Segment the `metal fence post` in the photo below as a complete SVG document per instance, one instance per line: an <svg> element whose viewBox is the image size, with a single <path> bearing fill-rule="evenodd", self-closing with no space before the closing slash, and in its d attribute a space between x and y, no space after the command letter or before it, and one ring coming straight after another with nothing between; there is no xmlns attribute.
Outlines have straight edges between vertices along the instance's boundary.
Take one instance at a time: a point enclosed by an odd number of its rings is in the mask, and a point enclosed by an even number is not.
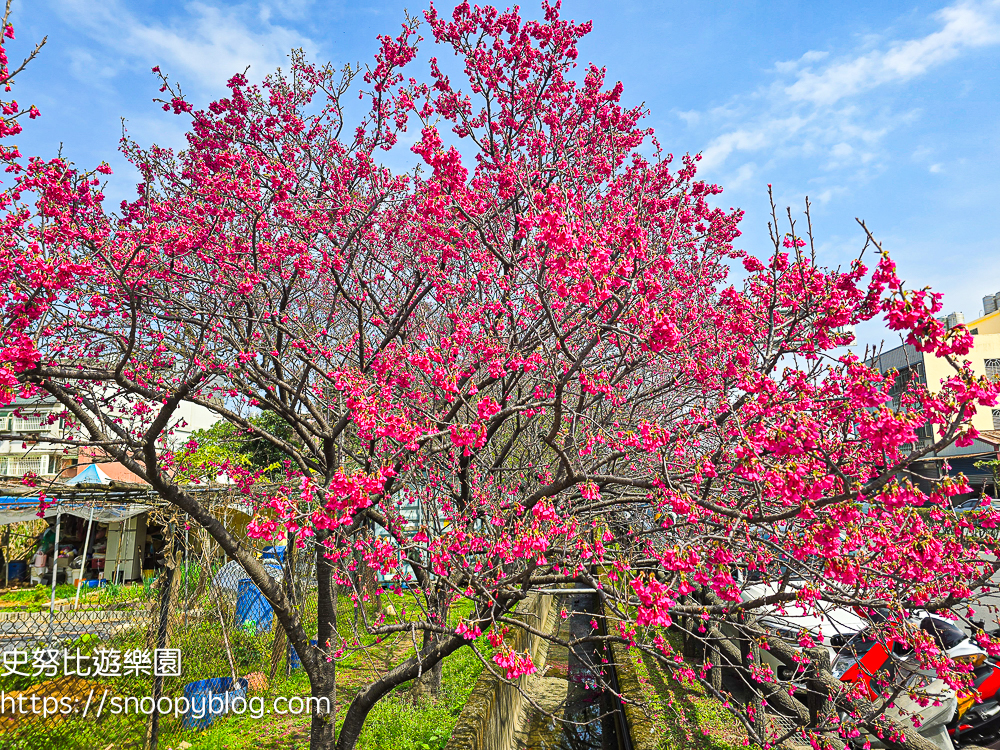
<svg viewBox="0 0 1000 750"><path fill-rule="evenodd" d="M51 590L50 607L49 630L47 638L47 645L50 649L54 647L53 639L54 633L54 621L56 584L58 571L58 549L60 540L61 522L61 507L58 500L57 502L56 525L54 543L51 564Z"/></svg>
<svg viewBox="0 0 1000 750"><path fill-rule="evenodd" d="M169 620L176 563L172 552L167 557L163 581L160 589L159 616L155 649L163 649L167 647ZM163 689L163 675L157 675L154 670L153 688L152 692L153 702L153 710L151 714L146 744L147 750L157 750L157 746L159 734L159 713L157 708Z"/></svg>

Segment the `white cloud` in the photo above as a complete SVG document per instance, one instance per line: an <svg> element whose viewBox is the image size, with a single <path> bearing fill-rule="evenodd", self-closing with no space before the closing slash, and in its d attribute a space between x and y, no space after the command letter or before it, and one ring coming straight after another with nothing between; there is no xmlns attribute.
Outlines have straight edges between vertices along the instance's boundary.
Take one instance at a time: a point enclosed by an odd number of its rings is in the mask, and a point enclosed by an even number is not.
<svg viewBox="0 0 1000 750"><path fill-rule="evenodd" d="M702 165L703 169L709 169L725 161L734 150L747 151L759 149L767 145L769 140L768 133L761 129L754 130L740 130L727 133L714 139L703 152Z"/></svg>
<svg viewBox="0 0 1000 750"><path fill-rule="evenodd" d="M854 153L854 149L849 143L842 142L837 144L832 148L831 153L834 157L841 158L845 158L850 156Z"/></svg>
<svg viewBox="0 0 1000 750"><path fill-rule="evenodd" d="M290 20L300 20L306 17L308 12L314 4L313 0L271 0L267 3L260 3L260 18L266 22L271 18L272 13L276 13ZM335 4L328 0L324 5L323 12L328 15L335 9L329 7ZM335 12L339 13L341 9L337 8Z"/></svg>
<svg viewBox="0 0 1000 750"><path fill-rule="evenodd" d="M733 177L740 183L747 174L737 160L742 155L769 153L769 163L793 157L825 157L825 169L853 169L856 177L879 171L884 160L884 143L886 135L921 116L920 110L892 110L873 90L880 86L905 83L975 48L1000 44L1000 0L986 0L978 3L961 2L942 9L930 17L937 28L923 36L892 41L867 37L853 55L831 57L826 51L809 51L795 61L775 63L775 79L767 86L707 111L677 113L690 125L703 131L713 128L718 134L704 147L702 165L707 172L725 171L724 177L731 187Z"/></svg>
<svg viewBox="0 0 1000 750"><path fill-rule="evenodd" d="M790 73L795 72L801 65L821 61L830 55L827 51L807 51L796 61L780 61L775 64L775 69L780 73Z"/></svg>
<svg viewBox="0 0 1000 750"><path fill-rule="evenodd" d="M69 49L70 71L74 78L93 86L97 86L108 91L107 80L113 78L117 72L116 67L96 59L89 51L79 48Z"/></svg>
<svg viewBox="0 0 1000 750"><path fill-rule="evenodd" d="M727 187L734 190L747 183L755 177L757 170L755 163L746 163L741 166L734 175L729 178L727 182Z"/></svg>
<svg viewBox="0 0 1000 750"><path fill-rule="evenodd" d="M690 127L696 126L700 122L702 115L696 111L679 111L675 113Z"/></svg>
<svg viewBox="0 0 1000 750"><path fill-rule="evenodd" d="M936 163L929 166L929 172L936 174L943 172L943 164L939 163Z"/></svg>
<svg viewBox="0 0 1000 750"><path fill-rule="evenodd" d="M789 72L795 72L797 80L784 89L791 101L809 101L819 105L832 105L842 99L886 83L907 81L928 71L932 67L953 59L967 49L1000 43L1000 26L997 22L997 13L1000 3L991 2L983 4L962 3L945 8L934 15L943 24L939 30L920 38L892 43L887 50L875 50L859 56L838 61L817 72L808 67L795 66ZM800 62L809 62L804 55Z"/></svg>
<svg viewBox="0 0 1000 750"><path fill-rule="evenodd" d="M252 78L259 79L286 61L288 50L299 46L315 53L315 44L297 31L273 22L270 13L241 6L222 8L202 2L190 2L183 6L184 13L167 22L146 22L135 15L119 0L112 0L97 4L79 0L61 0L60 9L70 22L106 49L113 49L129 62L160 66L185 82L193 81L207 88L219 88L232 76L250 66ZM306 2L275 3L275 9L282 15L302 10Z"/></svg>

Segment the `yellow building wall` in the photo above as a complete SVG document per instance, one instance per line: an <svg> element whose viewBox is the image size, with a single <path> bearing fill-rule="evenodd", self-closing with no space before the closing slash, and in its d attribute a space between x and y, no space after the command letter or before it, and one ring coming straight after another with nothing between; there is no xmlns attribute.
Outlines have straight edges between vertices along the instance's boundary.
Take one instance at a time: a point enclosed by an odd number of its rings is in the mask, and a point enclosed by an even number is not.
<svg viewBox="0 0 1000 750"><path fill-rule="evenodd" d="M966 324L970 331L977 331L979 335L996 334L1000 334L1000 310Z"/></svg>
<svg viewBox="0 0 1000 750"><path fill-rule="evenodd" d="M1000 312L980 320L994 319L992 324L998 328L998 333L973 336L974 346L966 358L971 362L973 370L977 375L985 374L985 359L1000 359ZM924 363L927 384L931 391L937 391L943 379L954 374L954 370L944 359L925 357ZM979 406L972 422L974 427L980 431L994 430L992 408ZM972 323L970 329L976 326Z"/></svg>

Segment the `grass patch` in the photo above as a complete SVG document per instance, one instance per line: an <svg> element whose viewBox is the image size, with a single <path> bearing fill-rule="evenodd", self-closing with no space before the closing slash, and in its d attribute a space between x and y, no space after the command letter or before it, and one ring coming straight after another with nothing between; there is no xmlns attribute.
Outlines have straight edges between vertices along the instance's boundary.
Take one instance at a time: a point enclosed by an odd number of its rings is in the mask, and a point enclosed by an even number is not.
<svg viewBox="0 0 1000 750"><path fill-rule="evenodd" d="M399 686L375 706L367 718L358 743L358 750L442 750L449 740L459 717L483 669L482 663L470 648L462 648L444 661L442 668L442 693L436 701L425 701L415 704L410 697L410 683ZM282 716L269 714L260 719L233 716L218 720L203 732L186 732L171 736L174 744L182 740L191 744L193 750L297 750L309 748L309 716ZM338 665L337 682L337 718L339 727L356 692L390 662L405 659L412 650L412 640L408 637L376 643L367 643L367 651L357 651ZM290 678L278 677L268 695L309 695L309 681L303 670L297 670ZM342 597L338 607L338 621L341 637L350 638L353 604L347 597ZM449 619L455 622L471 610L471 602L459 601L452 610ZM481 652L489 653L490 645L484 637L476 642Z"/></svg>
<svg viewBox="0 0 1000 750"><path fill-rule="evenodd" d="M423 701L415 705L409 697L409 684L403 685L377 704L367 718L358 743L359 750L441 750L446 744L482 669L482 664L470 649L462 649L443 663L442 694L437 701ZM269 716L259 719L247 716L219 719L203 732L175 735L191 744L193 750L250 750L254 748L269 750L304 750L309 744L309 716ZM298 671L271 692L286 695L309 695L308 679L302 671ZM346 706L357 688L338 687L338 725L342 723ZM338 674L338 683L352 679L348 662Z"/></svg>
<svg viewBox="0 0 1000 750"><path fill-rule="evenodd" d="M7 605L32 605L49 602L52 594L51 587L39 584L31 588L11 589L0 595L0 604ZM58 584L55 596L57 600L75 596L76 587L71 584Z"/></svg>
<svg viewBox="0 0 1000 750"><path fill-rule="evenodd" d="M672 677L667 669L654 658L635 650L627 650L622 646L614 646L618 676L623 693L638 704L626 706L626 710L636 747L645 750L674 750L681 747L691 750L733 750L744 747L747 735L725 704L708 694L703 686L697 683L683 682ZM676 652L682 650L682 639L678 633L660 631Z"/></svg>
<svg viewBox="0 0 1000 750"><path fill-rule="evenodd" d="M153 600L157 593L152 587L156 577L150 577L139 583L123 585L109 583L98 589L83 586L80 590L80 607L90 609L95 608L113 608L123 605L132 606L137 602ZM39 584L29 588L12 588L0 593L0 608L14 608L22 611L37 612L48 610L52 594L51 586ZM63 583L56 586L55 599L57 603L76 600L76 585Z"/></svg>
<svg viewBox="0 0 1000 750"><path fill-rule="evenodd" d="M443 662L442 693L436 701L412 702L409 683L398 688L377 705L366 721L359 744L360 750L440 750L447 742L483 667L472 650L464 647ZM181 718L163 717L160 723L160 748L175 748L184 741L197 750L291 750L308 747L310 717L275 714L272 710L275 696L307 696L311 693L307 676L301 668L286 677L283 663L263 694L264 715L257 719L248 714L220 718L204 731L184 730ZM22 722L9 726L0 725L0 734L8 734L0 745L11 750L88 750L113 744L116 750L139 750L145 733L146 716L107 716L99 723L74 717L45 722ZM189 682L232 674L215 607L221 605L226 622L232 624L232 602L212 600L207 594L200 604L201 613L187 622L178 617L172 629L171 646L182 650L183 677L164 679L163 695L178 697ZM410 634L376 643L374 637L354 632L355 605L346 595L338 603L338 631L352 653L339 663L337 677L337 719L341 722L354 695L384 669L408 658L414 651ZM247 626L229 629L228 640L238 675L269 671L275 628L259 631ZM104 638L86 635L66 645L89 655L100 646L125 651L150 649L155 612L143 610L144 616L135 618L134 625ZM149 696L151 679L124 676L94 680L69 692L86 694L94 686L98 699L106 688L112 696ZM137 584L82 592L81 604L89 592L90 604L103 608L110 602L134 608L145 608L146 587ZM406 621L418 615L416 607L404 610L398 598L383 594L380 602L370 601L364 605L369 618L391 604L387 621ZM0 600L19 607L47 606L50 592L45 586L7 592ZM48 678L40 676L0 679L0 686L6 690L35 689ZM308 634L316 635L315 601L306 601L302 613ZM460 601L451 610L449 619L455 623L470 612L471 602ZM74 586L59 586L57 596L70 599L75 593ZM479 649L489 653L489 642L480 638Z"/></svg>
<svg viewBox="0 0 1000 750"><path fill-rule="evenodd" d="M642 694L649 707L648 721L642 728L645 732L658 735L660 750L682 747L700 750L731 750L742 747L746 736L741 727L723 703L707 694L700 684L686 684L672 678L652 658L643 658L633 651L629 656L636 670Z"/></svg>

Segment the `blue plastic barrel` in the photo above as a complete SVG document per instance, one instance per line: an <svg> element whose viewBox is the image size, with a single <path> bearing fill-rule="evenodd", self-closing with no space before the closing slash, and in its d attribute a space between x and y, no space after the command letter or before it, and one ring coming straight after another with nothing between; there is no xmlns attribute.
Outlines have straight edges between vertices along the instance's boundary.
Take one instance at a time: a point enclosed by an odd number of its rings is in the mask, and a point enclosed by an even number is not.
<svg viewBox="0 0 1000 750"><path fill-rule="evenodd" d="M7 578L11 581L23 581L27 579L27 563L24 561L12 561L8 563L7 570Z"/></svg>
<svg viewBox="0 0 1000 750"><path fill-rule="evenodd" d="M255 584L247 578L238 582L237 598L235 616L235 624L239 628L250 621L259 630L270 629L273 617L272 607Z"/></svg>
<svg viewBox="0 0 1000 750"><path fill-rule="evenodd" d="M279 546L270 546L263 549L262 560L276 560L283 563L285 556L286 546L283 545Z"/></svg>
<svg viewBox="0 0 1000 750"><path fill-rule="evenodd" d="M235 683L231 677L218 677L190 683L185 686L183 695L188 702L188 708L184 716L183 725L185 729L205 729L217 718L225 714L232 708L234 700L240 699L246 701L248 686L247 679L238 678Z"/></svg>
<svg viewBox="0 0 1000 750"><path fill-rule="evenodd" d="M301 668L301 660L294 646L290 646L289 655L290 670L295 670ZM317 646L318 641L314 639L309 641L312 646Z"/></svg>

